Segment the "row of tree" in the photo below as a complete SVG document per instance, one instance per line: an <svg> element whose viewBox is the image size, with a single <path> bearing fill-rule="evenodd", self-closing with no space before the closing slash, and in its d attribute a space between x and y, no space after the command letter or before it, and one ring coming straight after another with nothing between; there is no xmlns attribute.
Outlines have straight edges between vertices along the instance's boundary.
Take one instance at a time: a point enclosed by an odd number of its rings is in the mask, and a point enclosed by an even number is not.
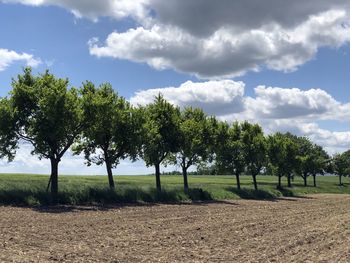
<svg viewBox="0 0 350 263"><path fill-rule="evenodd" d="M252 124L246 121L229 123L220 121L212 116L207 116L202 109L189 107L181 110L168 102L159 94L150 105L134 107L126 100L115 92L110 84L103 84L97 87L92 82L86 82L78 89L69 87L68 79L58 78L48 72L34 76L30 68L26 68L23 73L12 80L12 89L8 97L0 98L0 158L7 158L10 162L14 158L20 140L33 144L33 154L51 161L51 173L49 184L53 201L57 200L58 186L58 165L69 148L76 154L84 154L88 166L94 164L100 165L105 164L110 188L115 187L112 171L122 159L128 158L134 160L142 158L147 166L155 166L156 188L161 191L160 164L173 164L181 166L184 182L184 191L188 190L187 172L190 166L213 162L221 172L235 174L238 188L240 188L240 175L244 173L251 175L255 189L258 188L256 177L263 171L269 171L278 177L278 186L281 187L281 177L286 176L290 188L292 175L302 176L306 187L308 177L312 175L316 187L316 175L334 171L341 177L350 174L350 152L336 155L332 158L319 146L311 142L308 138L295 136L289 133L277 133L265 136L261 127L257 124Z"/></svg>

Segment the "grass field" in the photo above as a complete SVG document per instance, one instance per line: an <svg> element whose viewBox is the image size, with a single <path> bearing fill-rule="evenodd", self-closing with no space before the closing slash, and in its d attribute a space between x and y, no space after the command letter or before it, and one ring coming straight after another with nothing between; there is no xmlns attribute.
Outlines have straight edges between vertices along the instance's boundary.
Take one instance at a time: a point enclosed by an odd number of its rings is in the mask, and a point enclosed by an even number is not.
<svg viewBox="0 0 350 263"><path fill-rule="evenodd" d="M109 190L106 176L59 176L59 202L62 204L100 204L123 203L148 202L171 202L194 201L202 201L232 199L271 199L283 196L302 196L307 194L328 193L346 193L350 194L350 183L348 179L344 180L344 186L338 186L338 177L328 176L317 176L317 182L318 186L316 188L312 186L304 187L301 178L295 178L292 188L284 188L281 190L276 190L276 182L277 178L272 176L258 176L259 191L253 190L250 176L241 176L242 190L238 191L235 186L235 178L232 176L189 176L190 192L185 194L182 187L182 176L161 176L163 192L158 194L155 188L155 180L154 176L115 176L116 190L114 191ZM10 174L0 174L0 204L31 205L44 205L49 203L49 196L46 190L48 179L48 175ZM309 184L312 184L312 178L309 178ZM286 185L285 180L282 184Z"/></svg>

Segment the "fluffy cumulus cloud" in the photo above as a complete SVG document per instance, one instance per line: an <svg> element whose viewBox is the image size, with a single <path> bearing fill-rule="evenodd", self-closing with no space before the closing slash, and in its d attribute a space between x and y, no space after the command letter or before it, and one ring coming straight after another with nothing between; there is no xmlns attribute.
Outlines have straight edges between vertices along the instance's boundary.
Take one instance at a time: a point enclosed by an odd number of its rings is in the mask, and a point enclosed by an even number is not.
<svg viewBox="0 0 350 263"><path fill-rule="evenodd" d="M41 64L41 60L37 58L35 58L32 54L22 53L18 53L14 51L6 49L1 49L0 47L0 71L4 70L12 64L16 62L23 62L27 65L30 66L35 67Z"/></svg>
<svg viewBox="0 0 350 263"><path fill-rule="evenodd" d="M99 57L111 57L145 63L157 69L171 68L181 72L192 74L202 78L215 78L232 77L241 75L248 71L257 71L263 68L284 71L292 71L314 57L320 47L339 47L350 41L350 3L346 0L316 0L304 1L300 0L290 1L268 0L263 1L255 0L236 1L226 0L217 1L207 0L189 0L185 1L171 0L137 0L133 1L125 0L78 1L58 0L0 0L9 3L19 3L38 6L43 5L55 5L68 9L77 17L86 17L95 21L101 16L107 16L117 19L122 19L129 17L135 20L136 26L124 32L113 32L108 35L105 40L99 41L94 38L89 41L90 54Z"/></svg>
<svg viewBox="0 0 350 263"><path fill-rule="evenodd" d="M262 118L271 118L276 119L302 117L314 117L326 115L336 107L338 108L340 105L330 94L320 89L312 89L304 91L296 88L286 89L275 87L258 86L255 89L256 98L249 98L247 103L249 104L250 110L254 112L257 117Z"/></svg>
<svg viewBox="0 0 350 263"><path fill-rule="evenodd" d="M99 17L107 16L112 17L116 19L122 19L127 17L131 17L138 20L146 21L146 11L145 6L148 2L148 0L132 0L134 1L126 0L98 0L100 1L92 0L73 0L75 1L67 0L0 0L0 2L9 3L16 3L34 6L47 6L52 5L62 7L69 10L71 12L78 18L86 17L92 20L97 21Z"/></svg>
<svg viewBox="0 0 350 263"><path fill-rule="evenodd" d="M350 17L348 1L311 1L307 3L299 1L280 2L275 0L261 1L252 0L242 1L213 1L207 0L171 1L150 0L147 6L153 13L146 23L125 32L112 32L104 42L90 41L90 54L100 57L110 57L146 63L157 69L171 68L183 72L193 74L202 78L234 77L243 74L248 71L257 71L264 67L275 70L292 71L314 57L320 47L326 46L338 47L350 41L350 28L347 23Z"/></svg>
<svg viewBox="0 0 350 263"><path fill-rule="evenodd" d="M243 99L244 91L244 82L237 82L230 80L221 80L223 81L218 81L196 82L188 81L177 87L170 87L159 89L153 89L138 91L130 100L133 105L145 105L153 101L155 96L156 96L160 93L170 102L181 107L191 106L203 108L208 114L221 115L226 115L226 114L242 112L244 109L244 103Z"/></svg>

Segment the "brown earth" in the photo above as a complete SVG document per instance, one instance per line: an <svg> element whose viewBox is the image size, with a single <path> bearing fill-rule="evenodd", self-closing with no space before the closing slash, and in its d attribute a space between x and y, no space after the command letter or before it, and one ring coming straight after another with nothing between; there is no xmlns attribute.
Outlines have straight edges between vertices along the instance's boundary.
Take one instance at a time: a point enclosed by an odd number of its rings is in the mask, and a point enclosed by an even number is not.
<svg viewBox="0 0 350 263"><path fill-rule="evenodd" d="M317 195L306 198L291 198L275 201L251 201L243 200L205 204L136 206L102 209L84 207L53 209L44 209L0 207L0 262L47 262L51 261L70 262L350 262L350 195Z"/></svg>

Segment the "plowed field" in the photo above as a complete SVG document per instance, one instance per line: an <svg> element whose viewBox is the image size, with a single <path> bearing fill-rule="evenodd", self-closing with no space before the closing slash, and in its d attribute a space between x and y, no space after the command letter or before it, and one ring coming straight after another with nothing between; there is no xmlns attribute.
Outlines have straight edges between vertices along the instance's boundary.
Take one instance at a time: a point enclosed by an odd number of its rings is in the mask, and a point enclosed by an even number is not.
<svg viewBox="0 0 350 263"><path fill-rule="evenodd" d="M9 207L0 207L0 262L49 262L53 261L66 262L350 262L350 195L315 195L304 198L290 198L274 201L258 201L242 200L202 204L132 206L99 209L92 207L65 207L57 209L44 209Z"/></svg>

